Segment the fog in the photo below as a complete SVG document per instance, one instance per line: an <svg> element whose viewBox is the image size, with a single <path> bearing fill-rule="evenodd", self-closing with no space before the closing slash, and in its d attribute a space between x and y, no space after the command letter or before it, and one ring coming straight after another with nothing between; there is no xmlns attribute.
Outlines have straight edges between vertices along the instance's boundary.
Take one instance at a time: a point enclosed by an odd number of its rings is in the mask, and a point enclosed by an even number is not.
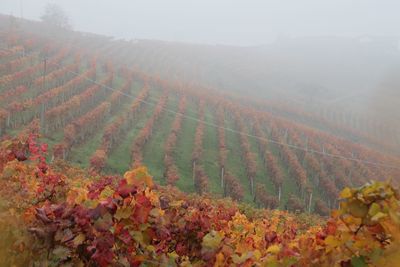
<svg viewBox="0 0 400 267"><path fill-rule="evenodd" d="M232 0L167 0L148 0L144 1L130 0L61 0L57 1L39 0L0 0L0 13L38 20L47 2L58 3L68 14L74 29L130 39L138 38L213 44L248 45L257 45L269 43L281 37L330 36L357 37L366 35L381 36L389 35L400 36L400 18L399 14L400 2L395 0L380 1L374 0L332 0L328 1L314 0L293 1L271 0L244 1Z"/></svg>

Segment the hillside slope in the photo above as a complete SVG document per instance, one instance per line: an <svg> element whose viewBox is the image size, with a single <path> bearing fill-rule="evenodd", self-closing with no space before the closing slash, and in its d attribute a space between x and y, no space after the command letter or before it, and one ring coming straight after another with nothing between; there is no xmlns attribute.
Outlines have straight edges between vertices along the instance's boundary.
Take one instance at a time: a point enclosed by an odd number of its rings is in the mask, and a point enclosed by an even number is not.
<svg viewBox="0 0 400 267"><path fill-rule="evenodd" d="M353 142L368 146L376 150L400 155L399 120L394 111L399 104L390 91L394 92L390 83L396 75L400 61L400 54L397 37L385 37L363 36L356 38L323 37L317 38L281 38L275 43L257 47L242 47L202 45L168 42L153 40L116 40L110 37L93 34L60 30L36 21L28 21L0 15L0 31L6 32L13 28L50 40L72 44L86 54L96 51L101 57L157 77L211 87L238 100L247 99L249 105L327 132Z"/></svg>
<svg viewBox="0 0 400 267"><path fill-rule="evenodd" d="M117 64L106 56L110 44L88 36L74 35L74 39L65 40L71 33L58 32L59 39L50 39L16 28L12 28L1 35L0 43L4 48L0 60L0 132L3 137L10 135L14 136L31 128L39 128L52 153L48 160L64 159L97 172L121 174L135 166L146 164L158 183L176 185L186 192L210 193L219 197L227 196L259 206L285 208L291 200L301 203L299 209L312 211L316 202L331 208L337 207L336 194L346 186L358 186L371 179L393 178L396 183L399 176L399 169L380 165L372 165L368 162L399 166L399 159L337 137L267 111L263 111L233 97L212 89L208 89L179 81L164 80L141 71Z"/></svg>

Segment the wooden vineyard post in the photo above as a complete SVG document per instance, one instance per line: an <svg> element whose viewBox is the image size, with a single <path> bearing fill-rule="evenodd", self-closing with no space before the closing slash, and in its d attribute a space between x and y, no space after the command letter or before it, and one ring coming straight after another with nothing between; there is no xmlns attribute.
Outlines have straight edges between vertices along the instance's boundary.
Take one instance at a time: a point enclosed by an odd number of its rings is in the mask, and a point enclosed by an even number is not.
<svg viewBox="0 0 400 267"><path fill-rule="evenodd" d="M279 186L278 191L278 200L280 204L281 198L281 186Z"/></svg>
<svg viewBox="0 0 400 267"><path fill-rule="evenodd" d="M192 175L193 183L195 183L195 173L196 169L195 171L196 167L196 162L194 159L192 167L193 171Z"/></svg>
<svg viewBox="0 0 400 267"><path fill-rule="evenodd" d="M45 134L44 128L45 124L45 103L43 102L41 103L40 116L40 129L43 134ZM47 59L45 55L44 61L44 65L43 80L43 91L45 91L46 85L45 86L46 81L47 63Z"/></svg>
<svg viewBox="0 0 400 267"><path fill-rule="evenodd" d="M225 187L224 186L224 168L222 165L221 170L221 188Z"/></svg>

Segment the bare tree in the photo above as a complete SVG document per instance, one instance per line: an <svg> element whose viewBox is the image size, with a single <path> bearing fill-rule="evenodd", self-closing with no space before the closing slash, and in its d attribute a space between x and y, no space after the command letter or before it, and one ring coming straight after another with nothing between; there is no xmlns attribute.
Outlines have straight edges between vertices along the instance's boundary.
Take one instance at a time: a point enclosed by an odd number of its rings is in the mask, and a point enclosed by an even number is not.
<svg viewBox="0 0 400 267"><path fill-rule="evenodd" d="M41 17L41 20L51 26L53 26L69 30L72 28L70 24L69 19L66 13L59 5L52 3L48 3L45 8L44 13Z"/></svg>

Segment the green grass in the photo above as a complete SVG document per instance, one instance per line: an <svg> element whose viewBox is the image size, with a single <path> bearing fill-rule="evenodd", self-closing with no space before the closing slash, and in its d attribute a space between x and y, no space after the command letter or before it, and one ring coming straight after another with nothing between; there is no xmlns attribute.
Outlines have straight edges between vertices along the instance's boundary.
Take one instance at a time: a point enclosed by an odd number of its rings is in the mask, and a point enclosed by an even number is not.
<svg viewBox="0 0 400 267"><path fill-rule="evenodd" d="M179 135L175 152L175 158L177 167L179 171L180 179L176 182L177 187L186 192L195 192L192 176L192 154L194 141L197 122L188 118L184 118L182 124L182 129ZM197 108L197 104L193 103L192 101L188 101L187 104L188 115L192 117L195 116L194 112Z"/></svg>
<svg viewBox="0 0 400 267"><path fill-rule="evenodd" d="M42 137L42 141L48 144L49 147L48 148L51 154L50 156L49 154L50 158L52 154L52 150L54 146L62 141L64 137L64 133L63 129L59 129L59 130L55 132L50 135L46 135L45 137Z"/></svg>
<svg viewBox="0 0 400 267"><path fill-rule="evenodd" d="M175 118L175 114L168 112L163 112L157 123L154 126L153 133L149 141L146 143L142 153L143 153L144 165L147 166L155 181L160 184L165 184L165 181L163 177L165 167L164 162L165 149L164 151L165 142L170 132L172 123ZM177 110L178 100L175 95L170 94L167 105L167 109Z"/></svg>
<svg viewBox="0 0 400 267"><path fill-rule="evenodd" d="M142 109L133 126L126 134L124 139L121 140L121 141L110 154L107 160L106 165L106 173L113 174L117 173L122 174L130 169L131 169L132 160L131 159L131 149L133 141L136 136L140 130L145 124L148 119L152 114L152 110L147 108Z"/></svg>
<svg viewBox="0 0 400 267"><path fill-rule="evenodd" d="M91 157L101 143L102 135L102 131L98 131L95 135L89 138L87 138L87 141L82 144L80 144L73 146L69 154L69 156L68 160L74 163L83 168L87 168L90 167L90 162L89 162Z"/></svg>
<svg viewBox="0 0 400 267"><path fill-rule="evenodd" d="M209 188L210 192L214 194L219 196L223 196L223 190L220 185L220 170L218 158L219 158L219 151L218 132L217 128L205 124L203 144L203 150L202 161L205 171L209 178ZM207 106L205 110L205 121L208 123L215 123L215 119L213 116L212 110Z"/></svg>
<svg viewBox="0 0 400 267"><path fill-rule="evenodd" d="M131 168L132 163L131 154L131 148L135 138L139 132L144 126L153 113L154 109L153 106L142 105L142 109L137 116L132 128L128 130L123 139L117 145L110 154L107 159L106 168L106 172L111 174L116 173L122 174ZM150 97L158 98L161 95L159 91L155 90L150 90Z"/></svg>

